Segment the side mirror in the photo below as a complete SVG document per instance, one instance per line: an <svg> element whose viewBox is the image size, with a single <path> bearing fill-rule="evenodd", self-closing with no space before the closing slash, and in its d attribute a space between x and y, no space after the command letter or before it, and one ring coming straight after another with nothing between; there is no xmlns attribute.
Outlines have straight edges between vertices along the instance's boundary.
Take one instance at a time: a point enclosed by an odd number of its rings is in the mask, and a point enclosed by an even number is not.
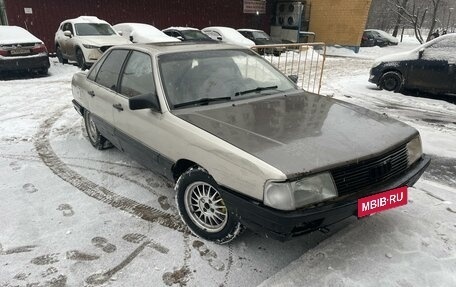
<svg viewBox="0 0 456 287"><path fill-rule="evenodd" d="M423 48L421 48L418 53L419 59L422 59L425 49Z"/></svg>
<svg viewBox="0 0 456 287"><path fill-rule="evenodd" d="M160 111L160 109L158 99L156 94L154 93L151 93L147 94L139 95L129 98L129 107L131 110L152 109L156 111Z"/></svg>
<svg viewBox="0 0 456 287"><path fill-rule="evenodd" d="M129 39L132 43L134 39L133 36L129 36Z"/></svg>
<svg viewBox="0 0 456 287"><path fill-rule="evenodd" d="M288 78L294 82L296 85L298 82L298 75L289 75Z"/></svg>
<svg viewBox="0 0 456 287"><path fill-rule="evenodd" d="M181 41L184 41L184 38L181 36L177 36L176 38Z"/></svg>
<svg viewBox="0 0 456 287"><path fill-rule="evenodd" d="M71 38L72 36L72 35L71 31L67 30L65 30L64 33L65 36Z"/></svg>
<svg viewBox="0 0 456 287"><path fill-rule="evenodd" d="M123 36L123 32L121 31L117 31L117 33L121 36Z"/></svg>
<svg viewBox="0 0 456 287"><path fill-rule="evenodd" d="M217 36L217 40L222 41L223 38L221 36Z"/></svg>

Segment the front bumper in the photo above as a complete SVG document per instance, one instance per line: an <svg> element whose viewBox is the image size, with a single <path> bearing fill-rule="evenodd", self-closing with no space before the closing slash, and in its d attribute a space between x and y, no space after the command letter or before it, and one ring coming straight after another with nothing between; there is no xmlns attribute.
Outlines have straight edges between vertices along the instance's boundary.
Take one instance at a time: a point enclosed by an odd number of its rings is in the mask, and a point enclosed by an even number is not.
<svg viewBox="0 0 456 287"><path fill-rule="evenodd" d="M373 83L378 85L379 83L380 78L381 74L380 70L377 68L372 68L370 71L369 82Z"/></svg>
<svg viewBox="0 0 456 287"><path fill-rule="evenodd" d="M28 56L8 57L0 57L0 72L9 71L29 71L43 69L47 69L50 67L49 58L46 54L41 54L37 55Z"/></svg>
<svg viewBox="0 0 456 287"><path fill-rule="evenodd" d="M242 224L251 229L261 234L283 241L320 229L321 229L357 214L357 199L403 186L412 186L421 176L430 163L430 158L424 154L423 157L402 175L394 180L372 187L368 190L349 195L345 197L323 203L321 206L300 209L295 211L288 212L273 209L265 206L259 202L245 197L222 187L221 190L225 203L234 216L238 217Z"/></svg>

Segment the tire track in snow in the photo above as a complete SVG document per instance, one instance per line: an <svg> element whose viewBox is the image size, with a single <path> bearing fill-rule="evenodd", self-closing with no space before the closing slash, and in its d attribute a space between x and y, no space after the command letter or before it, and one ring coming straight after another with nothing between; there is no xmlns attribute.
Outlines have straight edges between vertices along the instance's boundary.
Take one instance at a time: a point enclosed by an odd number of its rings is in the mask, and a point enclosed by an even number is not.
<svg viewBox="0 0 456 287"><path fill-rule="evenodd" d="M41 124L35 137L34 145L39 157L48 168L56 175L62 179L87 195L98 200L143 219L152 222L156 222L163 226L182 232L187 229L178 217L164 212L149 206L137 202L114 193L82 176L70 168L54 152L50 143L49 138L52 127L61 116L64 110L69 107L65 107L55 113Z"/></svg>

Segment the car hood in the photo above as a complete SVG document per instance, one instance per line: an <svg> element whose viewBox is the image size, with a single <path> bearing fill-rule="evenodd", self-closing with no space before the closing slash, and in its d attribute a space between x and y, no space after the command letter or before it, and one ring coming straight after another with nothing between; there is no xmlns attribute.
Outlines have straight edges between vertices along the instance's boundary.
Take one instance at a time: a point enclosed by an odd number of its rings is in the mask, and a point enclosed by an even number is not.
<svg viewBox="0 0 456 287"><path fill-rule="evenodd" d="M87 44L97 46L111 46L116 45L131 44L131 42L121 36L117 35L112 35L108 36L79 36L81 40L84 44Z"/></svg>
<svg viewBox="0 0 456 287"><path fill-rule="evenodd" d="M300 93L294 95L269 97L261 99L247 100L243 103L220 105L216 108L209 106L190 109L172 111L176 116L204 130L253 155L280 170L289 178L317 172L356 162L382 154L405 143L418 133L415 129L405 124L363 108L348 103L309 93Z"/></svg>
<svg viewBox="0 0 456 287"><path fill-rule="evenodd" d="M418 51L414 50L410 50L412 51L409 51L393 54L380 57L375 60L372 66L373 67L375 67L382 63L394 62L405 61L417 60L418 58Z"/></svg>

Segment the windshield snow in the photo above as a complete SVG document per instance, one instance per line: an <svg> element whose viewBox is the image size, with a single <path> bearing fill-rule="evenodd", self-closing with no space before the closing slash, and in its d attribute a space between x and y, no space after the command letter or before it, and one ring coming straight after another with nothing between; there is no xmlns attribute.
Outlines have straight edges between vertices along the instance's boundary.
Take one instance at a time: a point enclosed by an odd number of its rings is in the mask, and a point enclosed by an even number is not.
<svg viewBox="0 0 456 287"><path fill-rule="evenodd" d="M99 23L79 23L75 24L76 34L80 36L89 36L108 35L114 35L116 34L109 24Z"/></svg>

